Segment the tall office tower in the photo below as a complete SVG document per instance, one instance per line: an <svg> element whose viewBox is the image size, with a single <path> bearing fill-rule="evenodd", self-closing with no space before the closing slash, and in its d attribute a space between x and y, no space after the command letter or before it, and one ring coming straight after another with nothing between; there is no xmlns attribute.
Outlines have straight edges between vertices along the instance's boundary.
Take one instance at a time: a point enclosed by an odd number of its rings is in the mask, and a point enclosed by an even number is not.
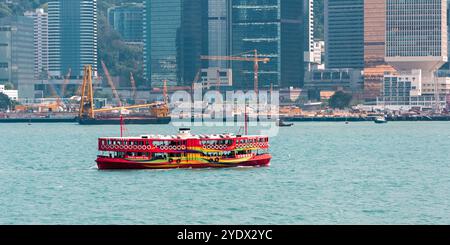
<svg viewBox="0 0 450 245"><path fill-rule="evenodd" d="M384 75L387 72L393 72L396 70L385 62L386 14L386 0L372 0L370 1L364 1L364 98L368 101L372 101L381 95Z"/></svg>
<svg viewBox="0 0 450 245"><path fill-rule="evenodd" d="M134 43L141 43L143 40L143 3L127 3L119 6L112 7L108 9L108 19L110 26L120 34L122 38L125 42Z"/></svg>
<svg viewBox="0 0 450 245"><path fill-rule="evenodd" d="M208 54L212 56L226 56L230 55L230 33L231 29L230 27L231 1L227 0L208 0ZM209 67L225 68L229 68L229 61L209 61Z"/></svg>
<svg viewBox="0 0 450 245"><path fill-rule="evenodd" d="M200 60L200 56L204 54L208 55L208 0L204 0L188 1L184 0L182 6L182 20L180 40L181 42L181 49L179 49L179 54L180 68L178 74L180 85L185 86L191 86L196 76L201 70L203 62L205 65L209 62Z"/></svg>
<svg viewBox="0 0 450 245"><path fill-rule="evenodd" d="M34 66L34 47L33 43L34 39L33 34L33 20L30 18L22 16L0 18L0 84L12 83L15 88L19 90L19 99L34 99L34 74L33 70Z"/></svg>
<svg viewBox="0 0 450 245"><path fill-rule="evenodd" d="M325 36L326 48L325 63L327 69L342 68L364 69L364 0L325 0Z"/></svg>
<svg viewBox="0 0 450 245"><path fill-rule="evenodd" d="M313 48L312 42L309 42L313 26L312 20L310 12L313 5L312 0L287 0L283 1L273 0L253 1L255 0L236 0L232 2L232 12L231 53L236 55L248 52L247 56L253 57L253 50L256 49L261 57L267 57L272 60L266 64L260 64L259 75L259 88L268 88L272 85L280 87L302 87L304 82L305 60L305 52L311 52ZM240 89L253 89L254 81L254 68L252 62L232 62L234 87Z"/></svg>
<svg viewBox="0 0 450 245"><path fill-rule="evenodd" d="M449 28L450 26L450 0L447 0L447 24ZM444 71L445 72L443 73L448 75L450 72L450 62L448 62L442 66L441 69L442 70ZM449 39L448 45L450 45L450 41ZM449 59L450 61L450 58Z"/></svg>
<svg viewBox="0 0 450 245"><path fill-rule="evenodd" d="M51 77L60 77L65 76L70 68L72 76L82 76L84 65L91 65L95 76L97 76L97 0L50 0L48 4L48 17L49 27L48 31L49 35L48 39L49 45L49 73Z"/></svg>
<svg viewBox="0 0 450 245"><path fill-rule="evenodd" d="M400 71L409 71L417 69L422 70L422 82L423 94L434 94L434 73L444 64L448 61L448 49L447 0L415 0L411 1L395 0L387 0L386 12L386 61Z"/></svg>
<svg viewBox="0 0 450 245"><path fill-rule="evenodd" d="M44 9L37 9L34 11L26 12L25 16L32 18L34 23L34 60L35 58L34 65L34 75L35 79L43 79L48 77L48 18L48 14L44 12Z"/></svg>
<svg viewBox="0 0 450 245"><path fill-rule="evenodd" d="M208 13L207 8L208 4L207 0L194 1L172 0L145 0L144 17L144 73L147 80L154 86L161 86L166 79L169 85L190 85L201 68L202 61L200 59L201 55L207 53L207 49L208 34L207 27Z"/></svg>

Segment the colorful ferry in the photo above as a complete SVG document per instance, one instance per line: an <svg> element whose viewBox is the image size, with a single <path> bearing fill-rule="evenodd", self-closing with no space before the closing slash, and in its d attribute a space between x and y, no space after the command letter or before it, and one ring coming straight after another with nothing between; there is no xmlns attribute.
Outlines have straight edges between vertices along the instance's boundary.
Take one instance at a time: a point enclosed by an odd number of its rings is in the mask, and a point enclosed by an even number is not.
<svg viewBox="0 0 450 245"><path fill-rule="evenodd" d="M143 135L136 137L98 138L98 150L101 152L96 161L99 169L103 170L110 169L162 169L185 168L224 168L244 166L269 166L271 158L269 151L269 138L265 136L235 135L234 134L196 135L192 135L189 128L184 128L176 135Z"/></svg>

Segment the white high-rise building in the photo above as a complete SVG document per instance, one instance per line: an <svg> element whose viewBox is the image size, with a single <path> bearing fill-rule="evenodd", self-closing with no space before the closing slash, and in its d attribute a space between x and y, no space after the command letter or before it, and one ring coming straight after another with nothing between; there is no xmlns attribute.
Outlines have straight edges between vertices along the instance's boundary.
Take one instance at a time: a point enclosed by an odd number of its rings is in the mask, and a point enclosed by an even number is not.
<svg viewBox="0 0 450 245"><path fill-rule="evenodd" d="M36 9L34 12L30 11L25 13L25 16L32 18L34 22L34 52L35 58L34 71L34 75L35 79L44 78L48 76L48 14L44 12L44 9Z"/></svg>
<svg viewBox="0 0 450 245"><path fill-rule="evenodd" d="M448 61L448 41L447 18L447 0L387 0L386 7L386 61L393 66L399 71L409 71L418 69L422 70L422 83L423 93L428 94L434 94L434 88L435 84L434 73L444 64Z"/></svg>

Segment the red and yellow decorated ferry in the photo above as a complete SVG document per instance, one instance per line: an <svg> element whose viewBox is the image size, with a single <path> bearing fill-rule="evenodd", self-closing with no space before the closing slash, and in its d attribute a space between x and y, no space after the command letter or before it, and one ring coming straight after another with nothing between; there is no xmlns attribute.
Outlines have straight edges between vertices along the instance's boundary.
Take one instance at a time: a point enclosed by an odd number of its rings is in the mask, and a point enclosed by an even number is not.
<svg viewBox="0 0 450 245"><path fill-rule="evenodd" d="M178 135L143 135L135 137L99 138L98 143L98 148L101 153L96 160L99 169L162 169L185 168L224 168L244 166L269 166L271 158L269 151L269 138L266 136L257 136L226 134L208 135L192 135L189 128L181 129Z"/></svg>

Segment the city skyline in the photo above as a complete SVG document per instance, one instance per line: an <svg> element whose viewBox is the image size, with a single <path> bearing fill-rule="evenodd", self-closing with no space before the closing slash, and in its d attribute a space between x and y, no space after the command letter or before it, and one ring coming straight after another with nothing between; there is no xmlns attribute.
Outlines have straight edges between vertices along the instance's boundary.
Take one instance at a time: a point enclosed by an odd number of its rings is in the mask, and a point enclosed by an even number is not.
<svg viewBox="0 0 450 245"><path fill-rule="evenodd" d="M394 59L399 55L391 55L394 45L406 47L400 43L401 38L394 39L389 31L390 6L395 3L401 8L421 4L420 0L407 4L397 1L378 0L374 1L354 0L348 1L324 0L324 44L314 40L314 2L310 0L278 2L274 0L268 0L256 3L252 1L206 0L191 2L176 0L162 1L146 1L122 2L107 8L105 14L107 25L118 34L120 39L128 46L141 52L143 75L134 74L145 79L140 84L152 88L162 87L165 82L172 87L192 87L192 83L199 82L208 89L214 88L252 90L254 85L255 68L253 62L231 61L231 56L240 56L248 59L253 57L256 49L260 58L270 58L269 62L260 63L258 68L258 89L271 89L297 88L310 100L323 100L319 93L332 94L337 91L344 91L368 103L374 103L382 97L384 76L396 72L405 72ZM70 84L79 84L84 65L92 64L95 75L100 61L97 41L98 35L97 0L85 1L50 0L47 13L39 9L23 13L34 20L34 79L29 79L27 87L14 82L22 95L26 93L28 98L40 95L48 96L56 90L61 90L66 76L70 73ZM447 1L436 0L443 12L439 17L443 23L434 38L445 48L448 44L447 24ZM429 16L438 10L431 9L417 19L423 22L413 22L409 28L421 28L424 33L422 38L433 38L424 31ZM424 93L432 94L434 90L432 79L420 79L424 85ZM434 71L448 61L448 52L444 49ZM121 89L128 74L119 74L117 86ZM220 56L222 60L201 60L202 57ZM101 68L99 78L105 80L104 73ZM421 67L412 66L406 70L411 71ZM427 68L422 67L422 76L427 73ZM213 85L220 78L221 86ZM419 61L419 56L411 56L415 61ZM447 94L446 84L442 89Z"/></svg>

